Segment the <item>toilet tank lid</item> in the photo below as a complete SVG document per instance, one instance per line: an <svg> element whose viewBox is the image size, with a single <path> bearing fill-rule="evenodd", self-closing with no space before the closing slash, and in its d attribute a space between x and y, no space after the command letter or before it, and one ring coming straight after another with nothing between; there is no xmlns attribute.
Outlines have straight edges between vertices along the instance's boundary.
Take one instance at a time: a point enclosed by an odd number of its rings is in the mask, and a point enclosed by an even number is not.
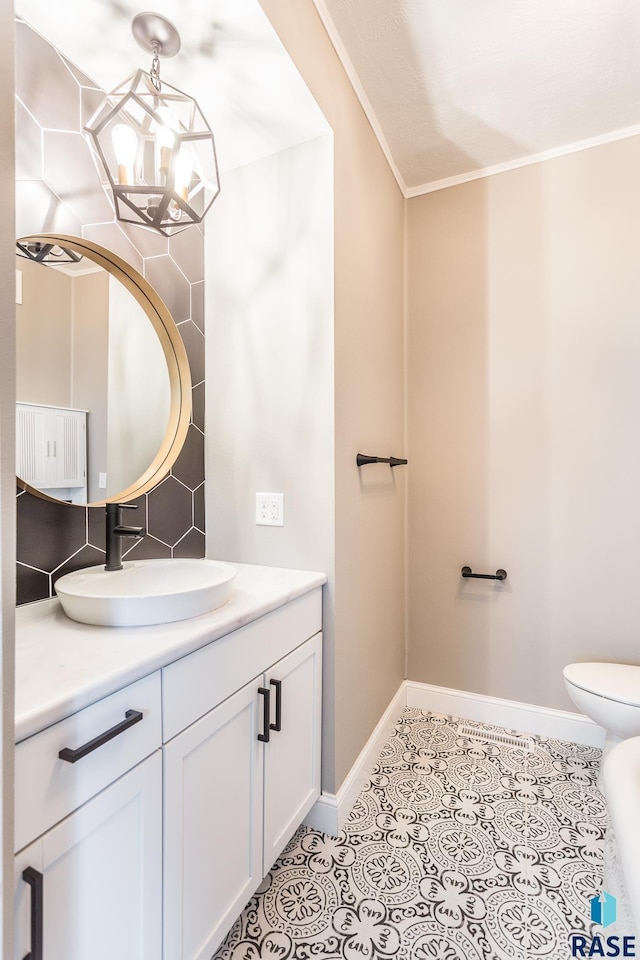
<svg viewBox="0 0 640 960"><path fill-rule="evenodd" d="M572 663L564 668L563 673L566 680L575 686L603 697L623 703L640 706L640 666L624 664L595 662Z"/></svg>

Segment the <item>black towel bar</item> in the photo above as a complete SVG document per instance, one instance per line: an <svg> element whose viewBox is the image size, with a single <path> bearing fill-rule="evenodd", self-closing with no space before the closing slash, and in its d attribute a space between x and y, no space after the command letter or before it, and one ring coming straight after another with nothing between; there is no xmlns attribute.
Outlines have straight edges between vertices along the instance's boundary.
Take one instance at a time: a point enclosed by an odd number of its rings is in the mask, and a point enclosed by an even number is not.
<svg viewBox="0 0 640 960"><path fill-rule="evenodd" d="M387 463L392 468L399 465L405 465L408 463L407 459L396 458L392 457L386 458L374 456L369 456L358 453L356 459L356 463L358 467L371 463Z"/></svg>
<svg viewBox="0 0 640 960"><path fill-rule="evenodd" d="M507 574L506 570L502 569L498 569L494 575L473 573L471 568L468 566L463 566L461 570L461 574L463 578L469 578L486 579L502 581L506 580Z"/></svg>

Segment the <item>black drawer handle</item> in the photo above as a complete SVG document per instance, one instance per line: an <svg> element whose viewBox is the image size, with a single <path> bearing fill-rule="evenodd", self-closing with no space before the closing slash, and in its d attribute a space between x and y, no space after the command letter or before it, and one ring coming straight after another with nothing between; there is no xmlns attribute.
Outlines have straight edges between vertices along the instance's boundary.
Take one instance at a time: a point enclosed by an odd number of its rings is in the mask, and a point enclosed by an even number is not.
<svg viewBox="0 0 640 960"><path fill-rule="evenodd" d="M143 719L143 713L135 710L127 710L125 714L125 719L89 742L76 749L65 747L58 754L59 758L68 762L74 763L122 733Z"/></svg>
<svg viewBox="0 0 640 960"><path fill-rule="evenodd" d="M270 724L270 729L280 733L281 729L281 695L282 681L270 679L270 684L275 687L276 696L275 703L275 722Z"/></svg>
<svg viewBox="0 0 640 960"><path fill-rule="evenodd" d="M268 743L270 739L270 688L260 687L257 692L264 697L263 704L263 733L258 733L257 739L262 742Z"/></svg>
<svg viewBox="0 0 640 960"><path fill-rule="evenodd" d="M22 879L31 886L31 915L30 919L31 941L31 948L29 953L25 955L24 960L42 960L43 954L43 874L32 867L27 867L22 874Z"/></svg>

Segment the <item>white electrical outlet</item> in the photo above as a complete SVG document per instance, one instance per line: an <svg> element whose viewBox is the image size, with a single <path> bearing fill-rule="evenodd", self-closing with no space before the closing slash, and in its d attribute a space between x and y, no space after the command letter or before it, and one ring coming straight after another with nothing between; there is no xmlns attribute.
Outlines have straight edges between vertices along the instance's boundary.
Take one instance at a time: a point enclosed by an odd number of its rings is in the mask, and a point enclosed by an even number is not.
<svg viewBox="0 0 640 960"><path fill-rule="evenodd" d="M99 489L106 489L107 485L107 476L106 472L99 472L98 477L98 485Z"/></svg>
<svg viewBox="0 0 640 960"><path fill-rule="evenodd" d="M283 511L283 493L256 493L256 525L263 525L284 526Z"/></svg>

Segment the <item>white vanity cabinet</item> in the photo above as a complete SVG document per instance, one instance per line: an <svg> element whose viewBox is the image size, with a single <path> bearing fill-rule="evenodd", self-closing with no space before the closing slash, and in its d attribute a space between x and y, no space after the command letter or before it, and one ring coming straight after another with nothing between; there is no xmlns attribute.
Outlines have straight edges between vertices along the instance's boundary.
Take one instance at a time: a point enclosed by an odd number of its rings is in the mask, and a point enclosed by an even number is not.
<svg viewBox="0 0 640 960"><path fill-rule="evenodd" d="M164 747L165 817L164 960L208 960L320 794L321 653L320 602L318 590L169 667L163 677L165 737L185 720L188 706L193 714L202 708L208 686L210 710L173 737ZM229 695L229 673L249 681Z"/></svg>
<svg viewBox="0 0 640 960"><path fill-rule="evenodd" d="M321 727L321 586L315 585L248 623L229 607L229 633L212 636L193 620L200 646L178 659L171 645L150 674L41 730L23 705L19 728L24 738L16 745L15 890L16 960L209 960L273 863L319 796ZM110 644L139 653L146 636L150 646L175 633L174 645L189 628L189 622L156 629L133 628L131 634L72 625L56 616L51 626L65 638L54 662L93 663L90 644ZM85 646L70 650L76 639Z"/></svg>
<svg viewBox="0 0 640 960"><path fill-rule="evenodd" d="M162 854L162 779L160 677L159 671L16 745L15 959L43 960L157 960L161 956ZM72 759L60 758L60 751Z"/></svg>

